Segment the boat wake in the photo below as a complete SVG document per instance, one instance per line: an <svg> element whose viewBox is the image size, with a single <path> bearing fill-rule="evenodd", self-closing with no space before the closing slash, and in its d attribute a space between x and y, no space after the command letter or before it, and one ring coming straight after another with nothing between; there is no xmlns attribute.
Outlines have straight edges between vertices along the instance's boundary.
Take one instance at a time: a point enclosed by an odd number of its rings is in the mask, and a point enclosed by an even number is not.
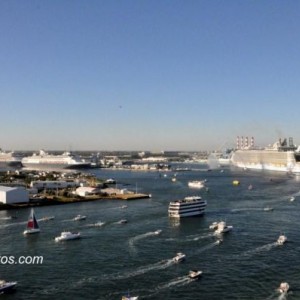
<svg viewBox="0 0 300 300"><path fill-rule="evenodd" d="M128 241L131 250L134 250L132 251L137 252L137 250L135 246L135 243L145 238L153 236L157 236L158 235L157 231L153 231L155 232L150 232L135 236L135 237L129 239L129 243Z"/></svg>
<svg viewBox="0 0 300 300"><path fill-rule="evenodd" d="M88 228L95 227L101 227L105 225L106 223L107 222L103 222L99 221L99 222L87 224L83 226L86 227L90 227Z"/></svg>
<svg viewBox="0 0 300 300"><path fill-rule="evenodd" d="M136 276L141 275L154 270L158 270L165 269L175 264L175 262L171 259L167 259L169 260L163 260L156 263L140 267L133 271L128 272L121 274L116 274L110 275L108 279L125 279Z"/></svg>
<svg viewBox="0 0 300 300"><path fill-rule="evenodd" d="M192 252L191 255L191 256L196 255L197 255L212 248L220 244L220 242L218 241L216 241L214 242L202 247L196 251Z"/></svg>
<svg viewBox="0 0 300 300"><path fill-rule="evenodd" d="M6 224L0 225L0 228L4 228L14 226L27 224L27 221L22 221L24 222L19 222Z"/></svg>
<svg viewBox="0 0 300 300"><path fill-rule="evenodd" d="M246 257L252 256L261 252L268 251L277 246L277 244L278 243L274 242L272 243L255 248L256 249L246 251L239 255L238 254L239 258L241 256L248 256Z"/></svg>

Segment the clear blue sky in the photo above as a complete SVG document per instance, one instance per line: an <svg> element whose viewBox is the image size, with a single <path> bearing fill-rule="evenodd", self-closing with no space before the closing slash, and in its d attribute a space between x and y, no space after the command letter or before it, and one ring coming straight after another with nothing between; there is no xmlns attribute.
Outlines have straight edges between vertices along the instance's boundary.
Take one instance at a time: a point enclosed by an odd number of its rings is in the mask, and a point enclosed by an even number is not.
<svg viewBox="0 0 300 300"><path fill-rule="evenodd" d="M9 150L37 150L41 148L48 150L202 150L217 149L234 143L237 135L254 136L258 145L264 145L274 142L279 136L286 137L293 136L296 144L300 144L300 2L288 0L251 1L151 0L88 1L68 0L29 1L2 0L0 4L0 85L1 111L0 147Z"/></svg>

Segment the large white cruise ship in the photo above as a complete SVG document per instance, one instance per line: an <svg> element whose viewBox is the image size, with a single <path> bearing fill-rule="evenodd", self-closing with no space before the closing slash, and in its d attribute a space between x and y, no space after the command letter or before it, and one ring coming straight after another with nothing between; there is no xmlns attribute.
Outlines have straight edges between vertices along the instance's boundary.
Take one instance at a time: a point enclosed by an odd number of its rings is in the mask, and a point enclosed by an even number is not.
<svg viewBox="0 0 300 300"><path fill-rule="evenodd" d="M265 170L298 173L300 173L300 147L297 148L293 143L293 139L289 137L289 144L286 139L278 141L271 146L264 148L259 149L253 146L253 143L248 147L236 150L232 155L231 159L232 165L242 168L247 169Z"/></svg>
<svg viewBox="0 0 300 300"><path fill-rule="evenodd" d="M21 166L21 157L17 156L12 150L12 152L8 152L2 151L1 147L0 150L0 165L15 166Z"/></svg>
<svg viewBox="0 0 300 300"><path fill-rule="evenodd" d="M169 217L179 218L184 217L198 216L203 214L205 210L207 204L208 203L199 196L190 196L188 197L183 198L185 199L170 202L168 211Z"/></svg>
<svg viewBox="0 0 300 300"><path fill-rule="evenodd" d="M29 168L74 168L72 169L81 168L85 168L90 167L90 162L82 159L73 155L69 152L65 152L61 155L57 155L49 154L43 150L40 150L39 154L34 153L33 155L28 157L24 157L21 162L24 167Z"/></svg>

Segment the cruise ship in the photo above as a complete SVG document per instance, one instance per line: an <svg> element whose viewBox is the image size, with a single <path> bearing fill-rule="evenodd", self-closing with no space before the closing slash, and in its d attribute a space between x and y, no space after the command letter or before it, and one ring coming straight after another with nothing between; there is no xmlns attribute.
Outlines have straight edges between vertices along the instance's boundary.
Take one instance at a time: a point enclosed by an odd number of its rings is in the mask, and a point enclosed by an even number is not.
<svg viewBox="0 0 300 300"><path fill-rule="evenodd" d="M21 161L23 167L28 168L58 168L69 169L86 168L90 167L90 162L80 158L73 155L69 152L65 152L60 155L49 154L43 150L40 150L39 154L34 153L32 156L24 157Z"/></svg>
<svg viewBox="0 0 300 300"><path fill-rule="evenodd" d="M231 161L232 165L242 168L247 169L265 170L274 171L278 171L292 173L300 173L300 147L297 148L293 143L293 139L289 137L289 141L280 139L271 146L264 148L256 148L252 141L249 147L246 143L242 148L238 142L239 148L232 154Z"/></svg>
<svg viewBox="0 0 300 300"><path fill-rule="evenodd" d="M3 151L0 147L0 165L3 166L3 165L10 166L21 166L21 160L22 158L16 155L13 151L11 152L7 152Z"/></svg>
<svg viewBox="0 0 300 300"><path fill-rule="evenodd" d="M207 204L208 203L199 196L190 196L188 197L183 198L185 199L170 202L168 211L169 217L179 218L184 217L198 216L203 214L205 210Z"/></svg>

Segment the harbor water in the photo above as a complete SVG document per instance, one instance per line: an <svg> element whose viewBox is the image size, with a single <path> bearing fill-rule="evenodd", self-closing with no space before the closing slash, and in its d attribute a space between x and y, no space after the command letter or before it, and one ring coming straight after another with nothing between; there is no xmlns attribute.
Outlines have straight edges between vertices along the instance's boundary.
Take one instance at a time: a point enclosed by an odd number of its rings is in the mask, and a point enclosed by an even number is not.
<svg viewBox="0 0 300 300"><path fill-rule="evenodd" d="M119 186L142 193L151 193L151 198L131 201L111 200L104 200L55 206L35 207L35 213L38 220L46 216L56 216L53 220L39 222L41 233L24 237L23 233L30 210L21 208L17 212L17 219L7 219L17 211L0 211L1 257L43 256L43 264L1 263L0 277L5 280L19 282L15 293L5 295L1 295L2 299L28 300L33 299L66 299L117 300L129 292L131 296L139 296L139 299L188 299L300 299L300 237L299 230L300 208L300 177L279 173L247 171L227 168L208 171L204 166L190 164L190 169L176 173L176 181L171 180L175 172L143 172L97 169L91 171L101 179L114 178ZM193 195L200 195L208 202L204 216L178 220L168 218L168 206L170 201ZM217 244L217 238L208 226L215 221L224 221L233 227L232 231L222 235L223 243ZM55 242L54 238L64 230L82 233L82 239L66 242ZM188 187L188 180L205 180L207 189L193 189ZM287 296L280 295L276 290L282 282L288 282L291 289ZM197 280L188 279L189 270L203 270L202 277ZM186 254L186 261L179 263L171 261L178 251ZM275 243L280 234L286 234L288 242L280 246ZM80 221L71 220L78 214L87 216L86 220ZM123 219L127 219L127 224L119 223ZM238 180L239 184L233 185L233 180ZM154 232L162 229L160 235Z"/></svg>

